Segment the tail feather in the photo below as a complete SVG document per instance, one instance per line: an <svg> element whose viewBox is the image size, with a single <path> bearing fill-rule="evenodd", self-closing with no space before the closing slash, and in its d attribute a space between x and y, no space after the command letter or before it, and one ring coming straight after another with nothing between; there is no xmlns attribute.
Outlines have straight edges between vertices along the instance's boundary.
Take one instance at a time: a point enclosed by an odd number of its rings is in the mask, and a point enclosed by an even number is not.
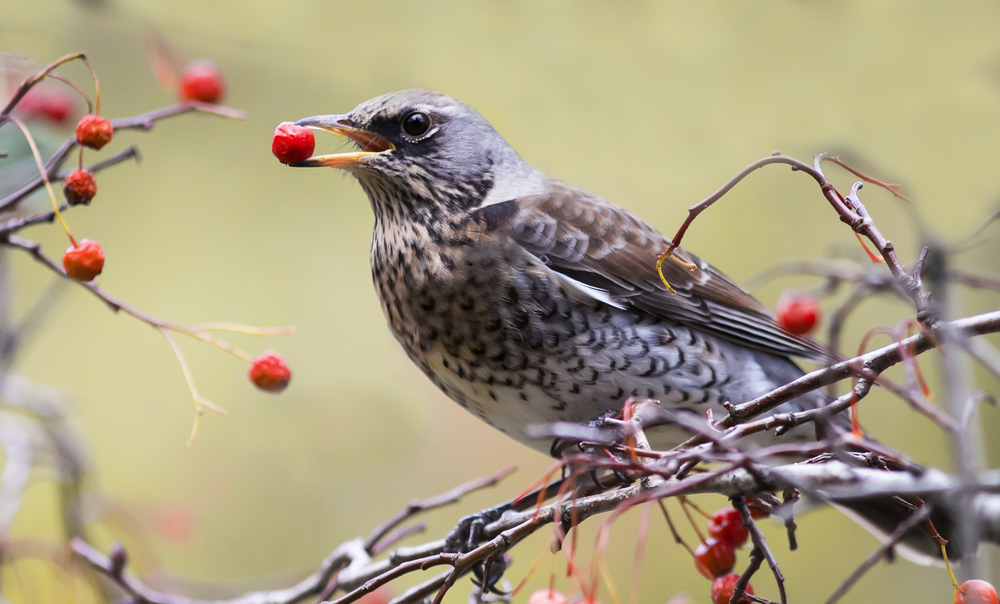
<svg viewBox="0 0 1000 604"><path fill-rule="evenodd" d="M944 562L940 542L933 537L932 530L948 542L945 546L949 561L956 562L975 551L975 545L971 548L962 540L960 528L954 516L949 510L933 508L928 521L922 521L905 533L893 548L903 557L917 564L943 566ZM896 530L910 519L919 509L915 504L899 497L880 497L876 498L836 502L834 506L885 543Z"/></svg>

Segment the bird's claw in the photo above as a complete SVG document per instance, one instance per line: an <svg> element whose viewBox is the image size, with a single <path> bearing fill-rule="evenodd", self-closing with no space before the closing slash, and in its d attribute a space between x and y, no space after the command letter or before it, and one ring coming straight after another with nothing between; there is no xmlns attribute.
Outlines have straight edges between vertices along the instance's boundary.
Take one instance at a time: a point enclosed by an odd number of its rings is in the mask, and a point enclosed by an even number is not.
<svg viewBox="0 0 1000 604"><path fill-rule="evenodd" d="M479 546L485 527L500 518L504 512L511 508L510 503L486 509L478 513L463 517L453 529L446 535L444 549L445 553L467 553ZM474 582L481 588L484 593L495 593L503 595L502 591L496 589L496 585L501 579L510 562L510 557L502 553L488 556L481 562L474 565L472 571L475 577Z"/></svg>
<svg viewBox="0 0 1000 604"><path fill-rule="evenodd" d="M486 557L483 562L472 567L472 571L475 578L471 581L481 589L483 593L493 593L499 595L509 595L495 585L502 579L504 573L513 561L507 553L497 553Z"/></svg>

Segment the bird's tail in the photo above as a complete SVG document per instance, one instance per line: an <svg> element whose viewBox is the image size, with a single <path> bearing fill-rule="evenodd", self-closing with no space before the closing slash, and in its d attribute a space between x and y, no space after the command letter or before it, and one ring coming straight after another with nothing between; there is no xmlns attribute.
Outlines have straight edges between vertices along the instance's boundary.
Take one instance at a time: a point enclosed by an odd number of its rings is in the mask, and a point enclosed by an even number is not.
<svg viewBox="0 0 1000 604"><path fill-rule="evenodd" d="M906 559L919 564L944 566L944 551L949 561L959 562L968 555L975 553L978 544L963 538L963 527L952 509L932 506L928 515L923 509L924 503L916 498L910 499L894 496L882 496L874 498L836 502L836 507L885 543L890 541L894 542L894 550Z"/></svg>

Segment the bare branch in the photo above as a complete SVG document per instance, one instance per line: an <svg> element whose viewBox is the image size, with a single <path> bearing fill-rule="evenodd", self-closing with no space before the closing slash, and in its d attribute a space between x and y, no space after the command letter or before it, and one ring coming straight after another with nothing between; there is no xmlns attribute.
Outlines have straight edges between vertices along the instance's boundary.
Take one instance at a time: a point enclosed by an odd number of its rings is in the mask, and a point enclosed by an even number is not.
<svg viewBox="0 0 1000 604"><path fill-rule="evenodd" d="M344 568L358 556L365 556L360 539L347 542L336 548L322 563L320 569L293 587L279 590L250 592L238 597L226 600L196 600L179 595L159 592L146 586L126 571L122 570L121 566L80 539L74 539L70 545L73 552L84 560L93 568L99 571L112 580L130 596L151 604L292 604L319 593L335 572Z"/></svg>

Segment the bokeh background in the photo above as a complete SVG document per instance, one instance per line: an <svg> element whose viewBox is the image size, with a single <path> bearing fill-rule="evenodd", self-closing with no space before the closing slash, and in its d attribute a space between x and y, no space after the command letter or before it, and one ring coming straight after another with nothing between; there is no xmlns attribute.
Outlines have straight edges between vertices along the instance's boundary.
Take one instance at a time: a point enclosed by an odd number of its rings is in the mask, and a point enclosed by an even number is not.
<svg viewBox="0 0 1000 604"><path fill-rule="evenodd" d="M282 587L312 569L334 545L367 531L413 497L430 496L517 459L521 470L504 484L429 518L432 539L461 516L518 493L551 465L548 459L492 431L445 398L410 364L385 327L370 280L367 258L372 217L360 187L340 172L285 169L269 153L270 134L279 121L348 110L369 97L414 86L447 92L475 106L535 166L627 207L664 230L676 229L686 209L746 164L777 149L805 159L829 149L906 188L915 209L869 187L864 193L869 209L908 262L913 260L923 235L960 240L996 208L1000 190L1000 4L984 1L918 1L504 2L171 2L34 0L2 3L0 49L45 61L84 49L101 77L103 114L122 118L174 102L153 78L143 46L143 30L150 25L189 58L210 57L222 67L230 84L226 103L249 112L245 122L195 114L162 121L152 133L124 132L93 160L137 142L145 161L104 171L94 205L68 213L74 232L101 242L108 256L101 286L147 311L183 323L217 320L297 327L294 336L231 339L249 352L278 349L294 368L294 381L280 397L257 392L247 381L245 363L191 339L181 342L202 393L231 412L227 417L207 415L195 445L185 446L194 413L183 376L168 346L156 332L128 317L115 315L80 288L69 287L52 315L27 344L13 371L61 393L89 454L88 505L96 520L90 527L99 547L119 538L132 550L135 571L154 583L198 596L232 595L250 587ZM808 178L774 167L751 177L696 223L685 244L743 283L780 260L840 255L862 257L851 233L840 224ZM800 517L800 551L788 552L781 527L767 526L795 602L823 600L878 543L832 509ZM655 515L640 584L641 602L665 602L679 592L706 604L709 588ZM876 436L928 463L949 467L948 445L934 427L896 400L880 395L866 402L862 420ZM947 574L901 561L871 570L844 602L950 602ZM31 485L11 538L57 544L60 535L55 484L43 473ZM3 595L15 602L55 601L62 575L44 563L22 562L3 571ZM8 253L14 276L14 312L24 313L53 277L27 257ZM611 542L610 569L619 588L628 589L637 522L635 513L619 521ZM867 303L848 325L850 347L874 324L894 324L907 310L893 301ZM547 543L544 534L518 547L510 577L518 581ZM999 247L993 242L961 256L968 269L995 270ZM67 244L56 226L27 231L54 255ZM753 290L770 306L782 290L814 282L790 278ZM967 294L962 300L967 312L997 308L996 295ZM998 413L989 408L981 414L986 435L996 434ZM764 571L754 580L758 595L777 597ZM343 148L332 136L319 136L317 154ZM69 131L37 128L41 137L60 141ZM86 71L76 64L61 71L86 84ZM987 436L987 459L1000 462L1000 448ZM464 602L469 586L463 581L448 600ZM927 361L933 388L940 391L935 362ZM530 585L547 583L548 561ZM704 498L708 508L724 506L723 498Z"/></svg>

